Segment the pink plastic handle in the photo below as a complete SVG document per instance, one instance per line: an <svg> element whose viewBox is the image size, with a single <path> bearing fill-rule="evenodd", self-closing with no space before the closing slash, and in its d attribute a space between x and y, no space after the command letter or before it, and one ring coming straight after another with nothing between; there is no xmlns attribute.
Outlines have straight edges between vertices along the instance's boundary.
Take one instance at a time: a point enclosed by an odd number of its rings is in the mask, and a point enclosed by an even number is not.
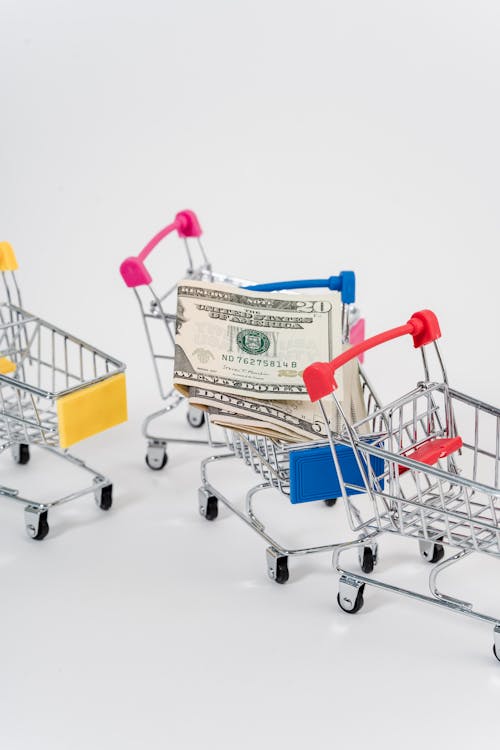
<svg viewBox="0 0 500 750"><path fill-rule="evenodd" d="M388 341L408 334L412 336L415 349L433 342L442 335L436 315L431 310L423 310L413 314L406 324L371 337L351 347L330 362L323 363L319 362L311 364L304 370L303 377L311 401L315 402L329 395L338 387L335 378L335 372L346 363L370 349Z"/></svg>
<svg viewBox="0 0 500 750"><path fill-rule="evenodd" d="M152 282L152 278L145 266L145 260L160 241L176 230L180 238L195 237L201 236L202 230L196 215L192 210L185 210L176 214L174 221L158 232L147 244L137 256L130 256L123 261L120 267L120 272L125 282L128 287L133 287L150 284Z"/></svg>
<svg viewBox="0 0 500 750"><path fill-rule="evenodd" d="M349 341L351 345L354 345L360 343L364 340L365 336L365 322L364 318L360 318L352 327L350 331ZM364 355L362 352L359 356L360 363L364 361Z"/></svg>

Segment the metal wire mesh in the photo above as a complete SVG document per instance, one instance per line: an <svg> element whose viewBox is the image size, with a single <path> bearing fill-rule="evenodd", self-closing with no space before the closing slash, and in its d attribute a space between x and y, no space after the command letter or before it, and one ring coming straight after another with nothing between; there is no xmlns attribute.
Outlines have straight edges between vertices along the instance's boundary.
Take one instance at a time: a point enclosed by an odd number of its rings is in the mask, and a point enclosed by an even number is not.
<svg viewBox="0 0 500 750"><path fill-rule="evenodd" d="M452 390L441 384L421 384L416 390L380 411L387 429L386 438L373 445L367 439L355 438L354 445L358 458L364 466L363 480L357 484L348 482L341 476L345 488L368 493L372 500L373 514L363 515L353 497L346 499L351 524L356 530L369 527L429 541L440 541L462 549L480 551L500 557L500 495L499 484L500 410ZM438 461L433 467L411 459L414 450L430 439L455 436L458 424L463 442L461 451ZM376 476L369 458L374 455L384 459L383 472Z"/></svg>
<svg viewBox="0 0 500 750"><path fill-rule="evenodd" d="M0 440L3 447L14 442L41 443L58 446L58 431L56 402L59 397L102 380L123 370L123 364L60 329L13 305L0 304L0 357L4 358L4 364L15 366L15 371L0 374Z"/></svg>

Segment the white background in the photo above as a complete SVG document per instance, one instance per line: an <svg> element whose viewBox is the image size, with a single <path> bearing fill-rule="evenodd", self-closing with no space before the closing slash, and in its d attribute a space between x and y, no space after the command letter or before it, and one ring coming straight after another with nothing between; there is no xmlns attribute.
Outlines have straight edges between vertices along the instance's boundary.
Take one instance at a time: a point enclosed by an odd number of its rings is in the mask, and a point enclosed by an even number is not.
<svg viewBox="0 0 500 750"><path fill-rule="evenodd" d="M115 509L101 515L87 499L53 514L49 539L39 544L24 538L21 508L6 502L0 508L0 741L4 748L237 748L339 744L420 747L423 741L465 747L479 735L483 744L499 736L500 666L492 659L490 628L372 590L359 617L345 616L335 605L336 581L326 557L294 562L289 585L280 588L266 579L261 541L227 513L210 526L196 514L197 465L204 452L181 447L171 451L168 469L155 475L144 467L140 420L160 405L135 301L117 274L120 260L135 252L182 207L198 211L207 247L217 269L260 280L329 275L350 267L358 274L358 298L372 332L404 322L415 309L430 307L439 315L450 380L457 388L495 403L497 366L500 128L500 9L496 1L253 1L73 2L0 0L0 234L17 249L25 306L128 362L130 424L84 443L77 452L114 478ZM278 531L294 523L291 540L315 529L328 539L345 529L341 508L291 508L274 498ZM371 355L366 364L373 378L394 395L413 374L411 348ZM405 540L386 544L379 571L397 582L417 585L425 569ZM24 470L3 459L4 484L30 484L49 498L66 472L49 469L37 452ZM482 559L449 576L451 587L499 594L494 562ZM240 496L254 478L236 466L227 491ZM174 239L160 250L167 285L177 247Z"/></svg>

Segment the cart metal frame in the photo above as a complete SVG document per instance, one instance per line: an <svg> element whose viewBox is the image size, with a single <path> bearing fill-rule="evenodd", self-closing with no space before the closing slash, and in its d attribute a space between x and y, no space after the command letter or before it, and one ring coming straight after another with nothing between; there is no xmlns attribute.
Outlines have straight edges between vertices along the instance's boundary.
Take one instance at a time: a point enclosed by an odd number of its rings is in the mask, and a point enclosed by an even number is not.
<svg viewBox="0 0 500 750"><path fill-rule="evenodd" d="M24 309L16 276L17 262L9 243L0 243L0 269L6 302L0 304L0 452L10 449L15 463L22 465L29 463L31 446L39 447L69 463L91 477L91 484L49 501L41 501L22 495L18 489L0 485L0 495L24 504L25 531L32 539L43 540L49 532L48 510L89 494L93 495L99 508L109 510L112 505L112 484L110 479L61 447L69 438L61 434L60 427L66 425L59 409L71 394L83 396L84 409L99 393L101 386L107 386L115 376L119 376L126 370L123 363ZM124 399L124 383L114 380L112 386L118 385Z"/></svg>
<svg viewBox="0 0 500 750"><path fill-rule="evenodd" d="M218 503L220 502L255 531L268 545L266 552L267 571L269 578L277 583L284 584L289 578L288 558L332 551L338 547L339 542L307 547L291 547L269 535L266 530L266 522L255 512L254 499L258 494L270 489L276 490L289 500L291 487L294 478L290 472L290 454L296 451L324 448L327 443L323 440L301 444L292 444L274 440L264 435L252 435L233 430L225 429L226 445L230 452L209 456L201 462L201 486L198 492L199 512L206 520L213 521L218 517ZM247 491L243 507L226 496L209 478L209 466L231 458L240 460L264 480ZM373 535L369 530L360 532L357 538L360 549L359 560L362 570L370 572L377 561L377 544L371 540ZM349 308L353 301L352 296L342 297L342 344L349 342L351 317ZM364 399L368 413L378 406L378 399L365 378L363 384ZM297 288L302 287L321 286L320 280L287 282ZM264 285L267 292L283 288L283 283ZM335 505L337 497L323 497L325 504L329 506ZM323 280L323 286L335 289L334 278ZM342 275L336 288L343 294Z"/></svg>
<svg viewBox="0 0 500 750"><path fill-rule="evenodd" d="M474 553L500 558L500 500L499 477L500 435L500 409L450 388L444 364L437 341L441 334L437 320L429 310L414 314L407 324L370 338L329 363L315 363L304 371L304 379L312 400L321 403L326 424L325 399L332 398L342 417L343 429L341 434L328 432L331 452L342 490L342 496L351 528L356 533L370 533L375 538L386 532L417 540L422 558L435 564L429 575L430 596L360 574L341 565L341 557L346 550L359 546L360 542L351 542L334 549L333 564L340 576L337 604L346 612L353 614L363 607L365 586L371 586L437 606L493 625L494 654L500 661L500 617L478 611L472 603L443 592L436 583L442 572ZM363 423L350 425L335 394L335 372L352 357L383 342L410 334L423 356L424 379L410 392L373 412L365 423L370 425L371 435L363 434ZM341 445L351 448L359 470L358 481L347 480L336 454ZM435 381L431 380L427 349L433 350L441 377ZM383 467L378 473L373 470L373 457L379 458ZM457 550L445 559L445 546ZM353 492L365 494L361 500Z"/></svg>
<svg viewBox="0 0 500 750"><path fill-rule="evenodd" d="M153 365L160 397L164 404L162 408L148 415L142 424L142 433L147 442L146 463L151 470L161 470L166 466L168 459L167 444L208 445L215 448L224 448L226 442L214 438L203 410L188 406L187 421L192 428L207 427L207 437L200 439L157 434L152 428L152 424L185 403L185 398L172 386L166 387L172 376L166 369L162 370L161 364L168 363L173 367L175 352L176 296L178 280L170 284L165 291L159 292L153 284L153 279L145 265L146 260L159 243L174 231L182 241L187 262L185 279L228 284L257 291L281 290L320 286L320 280L327 286L330 279L299 282L283 282L275 284L254 284L250 280L214 271L207 255L201 239L202 230L196 214L190 210L178 212L173 221L154 236L137 256L130 256L120 265L120 272L127 286L132 288L138 304ZM363 324L358 310L352 303L349 307L349 320L342 321L344 328Z"/></svg>

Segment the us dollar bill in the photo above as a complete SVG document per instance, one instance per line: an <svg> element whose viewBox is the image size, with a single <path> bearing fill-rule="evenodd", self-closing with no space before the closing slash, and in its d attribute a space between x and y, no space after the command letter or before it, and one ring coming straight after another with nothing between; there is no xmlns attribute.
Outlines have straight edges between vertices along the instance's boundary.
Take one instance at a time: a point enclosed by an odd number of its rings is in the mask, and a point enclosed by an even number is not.
<svg viewBox="0 0 500 750"><path fill-rule="evenodd" d="M327 361L341 353L341 303L338 294L317 295L301 295L252 292L232 286L199 281L183 281L178 286L178 293L174 374L174 386L187 396L189 387L198 386L228 394L261 399L308 401L308 395L301 376L305 367L315 361ZM342 390L342 376L340 376L339 394Z"/></svg>
<svg viewBox="0 0 500 750"><path fill-rule="evenodd" d="M263 421L255 422L238 415L229 414L212 407L209 411L209 417L211 424L236 432L240 432L246 435L256 435L268 437L277 442L293 443L304 442L304 438L300 438L297 434L279 428L272 424Z"/></svg>
<svg viewBox="0 0 500 750"><path fill-rule="evenodd" d="M317 439L326 436L325 424L319 406L310 402L296 400L282 401L269 399L260 401L247 396L238 396L223 392L200 387L190 388L189 401L190 405L205 408L209 411L210 418L213 423L222 426L246 428L242 431L259 428L263 434L268 434L271 430L280 433L284 439L303 440Z"/></svg>
<svg viewBox="0 0 500 750"><path fill-rule="evenodd" d="M201 387L194 387L189 390L189 404L208 410L210 420L213 424L239 431L259 434L289 442L301 442L326 438L329 430L336 433L342 432L345 425L332 399L327 399L323 406L328 420L327 426L320 404L296 400L260 400L249 397L243 397ZM346 364L344 375L345 388L341 405L345 415L351 424L362 420L367 416L357 361ZM367 428L363 426L360 432L365 432Z"/></svg>

